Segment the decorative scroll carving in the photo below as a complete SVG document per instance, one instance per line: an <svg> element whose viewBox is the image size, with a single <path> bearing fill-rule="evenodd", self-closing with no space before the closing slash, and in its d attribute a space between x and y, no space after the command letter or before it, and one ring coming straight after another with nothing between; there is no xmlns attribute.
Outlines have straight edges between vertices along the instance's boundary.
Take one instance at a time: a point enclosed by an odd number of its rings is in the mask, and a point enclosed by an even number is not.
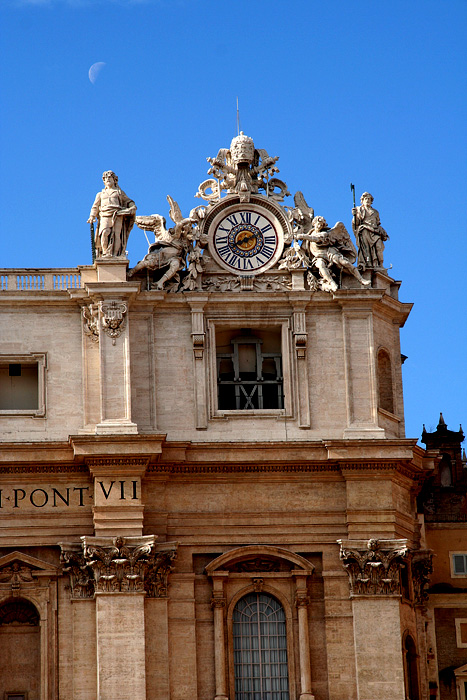
<svg viewBox="0 0 467 700"><path fill-rule="evenodd" d="M102 317L102 325L105 332L112 340L114 345L117 337L119 337L125 328L125 318L128 308L126 302L109 301L111 302L100 302L100 306Z"/></svg>
<svg viewBox="0 0 467 700"><path fill-rule="evenodd" d="M99 338L99 311L98 304L88 304L90 305L82 307L83 326L85 334L94 342L98 342Z"/></svg>
<svg viewBox="0 0 467 700"><path fill-rule="evenodd" d="M310 597L305 593L299 592L301 593L297 593L295 600L295 605L297 608L302 607L306 607L309 605L310 601Z"/></svg>
<svg viewBox="0 0 467 700"><path fill-rule="evenodd" d="M156 549L154 535L144 537L112 538L82 537L82 545L73 545L62 544L61 560L64 572L69 573L73 599L92 598L95 593L144 592L150 597L163 597L167 596L168 576L173 567L173 561L176 556L177 545L170 543L161 550Z"/></svg>
<svg viewBox="0 0 467 700"><path fill-rule="evenodd" d="M367 541L345 541L337 540L341 547L340 552L341 561L349 576L350 582L350 596L371 595L400 595L400 575L401 567L410 555L407 546L407 540L383 540L371 539Z"/></svg>
<svg viewBox="0 0 467 700"><path fill-rule="evenodd" d="M414 601L416 605L424 605L428 599L428 594L426 590L433 570L433 554L431 550L419 550L414 552L413 551L411 565L414 596Z"/></svg>
<svg viewBox="0 0 467 700"><path fill-rule="evenodd" d="M211 603L211 608L215 608L220 609L225 608L226 604L226 601L224 597L220 597L216 595L215 595L211 598L210 605Z"/></svg>

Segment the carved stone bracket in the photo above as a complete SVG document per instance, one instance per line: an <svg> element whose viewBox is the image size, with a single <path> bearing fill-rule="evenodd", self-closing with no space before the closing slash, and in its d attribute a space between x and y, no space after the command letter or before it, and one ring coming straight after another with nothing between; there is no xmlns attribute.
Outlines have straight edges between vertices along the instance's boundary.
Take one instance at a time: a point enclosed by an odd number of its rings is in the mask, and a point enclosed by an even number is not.
<svg viewBox="0 0 467 700"><path fill-rule="evenodd" d="M92 598L97 593L145 592L148 597L167 597L168 576L173 567L173 562L177 552L177 543L167 543L156 548L154 536L105 538L85 536L81 538L81 544L61 544L62 553L61 558L64 572L69 572L73 599Z"/></svg>
<svg viewBox="0 0 467 700"><path fill-rule="evenodd" d="M414 601L416 605L424 605L428 599L428 594L426 590L428 585L433 568L432 560L433 558L433 552L430 550L419 550L412 553L412 559L411 563L412 577L414 596Z"/></svg>
<svg viewBox="0 0 467 700"><path fill-rule="evenodd" d="M306 317L304 311L296 311L293 318L294 326L294 338L297 357L301 359L306 357L307 336L306 327Z"/></svg>
<svg viewBox="0 0 467 700"><path fill-rule="evenodd" d="M125 327L125 317L129 308L125 302L120 302L113 300L115 301L104 302L100 302L100 307L103 331L112 339L114 345L116 338L120 336Z"/></svg>
<svg viewBox="0 0 467 700"><path fill-rule="evenodd" d="M264 579L259 577L256 577L252 579L253 586L255 592L262 592L264 585Z"/></svg>
<svg viewBox="0 0 467 700"><path fill-rule="evenodd" d="M346 541L338 540L340 547L340 559L349 576L351 597L373 595L400 595L400 576L401 568L406 562L410 556L406 539L390 540L383 540L371 539L367 541L363 540Z"/></svg>
<svg viewBox="0 0 467 700"><path fill-rule="evenodd" d="M98 342L99 338L99 309L98 304L92 303L86 306L83 306L82 311L84 333L94 342Z"/></svg>

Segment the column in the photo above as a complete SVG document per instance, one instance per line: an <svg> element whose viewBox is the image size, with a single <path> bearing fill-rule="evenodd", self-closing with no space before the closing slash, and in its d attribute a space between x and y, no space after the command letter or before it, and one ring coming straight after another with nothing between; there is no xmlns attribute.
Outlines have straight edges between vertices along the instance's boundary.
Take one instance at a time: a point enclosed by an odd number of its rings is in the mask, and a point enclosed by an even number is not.
<svg viewBox="0 0 467 700"><path fill-rule="evenodd" d="M294 571L296 582L296 598L295 602L297 609L299 633L299 649L300 671L300 683L301 687L300 700L315 700L311 690L311 671L310 648L309 636L308 613L309 598L307 593L306 582L307 578L306 575L301 575L296 571Z"/></svg>
<svg viewBox="0 0 467 700"><path fill-rule="evenodd" d="M97 282L87 282L85 286L92 302L84 316L84 331L89 337L93 336L98 345L99 361L99 377L91 378L87 372L86 386L89 392L91 382L99 383L99 421L96 425L96 434L137 434L137 426L131 420L130 346L129 333L129 303L139 290L139 283L126 282L127 259L118 258L101 259L96 262ZM89 402L85 396L85 406Z"/></svg>
<svg viewBox="0 0 467 700"><path fill-rule="evenodd" d="M371 540L358 540L338 541L341 546L340 556L344 567L349 575L350 595L352 602L358 700L382 700L405 697L400 610L400 570L409 555L407 540Z"/></svg>
<svg viewBox="0 0 467 700"><path fill-rule="evenodd" d="M216 689L215 700L228 700L226 669L225 631L224 624L225 607L226 603L224 595L224 580L229 576L228 572L221 572L213 573L213 595L211 600L214 616L214 637L215 659L215 679Z"/></svg>

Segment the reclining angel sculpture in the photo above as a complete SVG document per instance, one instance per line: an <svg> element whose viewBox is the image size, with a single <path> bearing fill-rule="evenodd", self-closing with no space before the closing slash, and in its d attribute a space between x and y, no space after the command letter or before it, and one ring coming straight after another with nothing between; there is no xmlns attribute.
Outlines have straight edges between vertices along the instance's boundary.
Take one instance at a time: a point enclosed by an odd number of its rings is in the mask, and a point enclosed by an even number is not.
<svg viewBox="0 0 467 700"><path fill-rule="evenodd" d="M161 278L156 282L156 288L162 290L165 284L175 276L179 271L185 267L188 250L193 239L192 228L197 222L196 210L190 213L190 217L184 218L176 201L168 195L167 199L170 205L170 217L176 226L167 230L165 218L161 215L141 216L136 216L136 225L144 231L153 231L156 241L150 245L146 256L133 268L128 273L129 278L144 268L151 271L168 268Z"/></svg>
<svg viewBox="0 0 467 700"><path fill-rule="evenodd" d="M309 267L315 267L320 275L319 285L323 291L334 291L338 289L338 285L332 274L333 265L352 274L362 285L369 286L372 281L363 279L358 270L352 264L357 259L357 252L351 240L345 225L341 222L337 222L333 228L329 228L325 219L319 215L313 218L309 233L298 232L294 234L294 238L302 240L301 254L305 253L308 259Z"/></svg>

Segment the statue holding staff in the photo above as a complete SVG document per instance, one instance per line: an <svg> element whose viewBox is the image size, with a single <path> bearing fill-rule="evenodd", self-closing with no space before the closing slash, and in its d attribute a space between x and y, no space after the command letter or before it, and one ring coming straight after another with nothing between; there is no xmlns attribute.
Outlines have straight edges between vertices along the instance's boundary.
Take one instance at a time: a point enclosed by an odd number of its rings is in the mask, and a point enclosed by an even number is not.
<svg viewBox="0 0 467 700"><path fill-rule="evenodd" d="M384 264L383 258L384 246L384 241L388 240L389 236L380 223L379 212L372 205L374 198L370 193L364 192L360 197L361 205L356 208L354 199L352 227L355 235L358 248L358 258L357 262L359 269L363 270L368 269L383 268Z"/></svg>
<svg viewBox="0 0 467 700"><path fill-rule="evenodd" d="M98 220L94 243L97 257L117 257L125 255L128 238L135 221L136 204L118 187L118 177L112 170L104 172L102 176L105 185L104 189L97 193L87 223L93 224L96 219Z"/></svg>

